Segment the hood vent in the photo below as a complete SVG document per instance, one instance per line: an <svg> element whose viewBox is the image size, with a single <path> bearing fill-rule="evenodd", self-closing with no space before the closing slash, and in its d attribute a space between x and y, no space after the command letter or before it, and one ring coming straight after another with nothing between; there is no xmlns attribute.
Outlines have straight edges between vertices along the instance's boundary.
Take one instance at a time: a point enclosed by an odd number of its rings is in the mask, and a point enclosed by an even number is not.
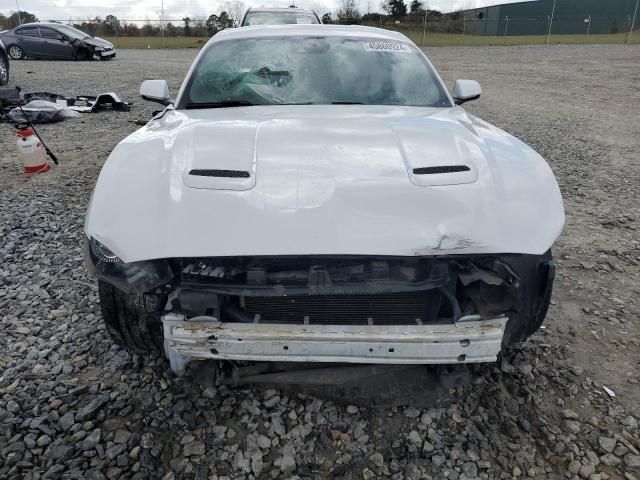
<svg viewBox="0 0 640 480"><path fill-rule="evenodd" d="M465 165L447 165L443 166L422 167L413 169L413 173L416 175L427 175L438 174L453 173L470 171L469 167Z"/></svg>
<svg viewBox="0 0 640 480"><path fill-rule="evenodd" d="M229 178L250 178L250 173L246 171L235 170L213 169L193 169L189 171L189 175L198 176L208 177Z"/></svg>

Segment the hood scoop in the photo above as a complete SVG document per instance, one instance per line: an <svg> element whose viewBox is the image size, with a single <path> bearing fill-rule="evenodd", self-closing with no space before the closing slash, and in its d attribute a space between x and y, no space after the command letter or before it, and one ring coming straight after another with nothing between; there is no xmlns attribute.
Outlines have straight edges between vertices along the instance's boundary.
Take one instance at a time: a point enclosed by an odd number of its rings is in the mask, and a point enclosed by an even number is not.
<svg viewBox="0 0 640 480"><path fill-rule="evenodd" d="M441 166L437 166L414 168L412 172L416 175L430 175L452 173L462 172L466 172L471 171L469 167L465 165L445 165Z"/></svg>
<svg viewBox="0 0 640 480"><path fill-rule="evenodd" d="M439 186L463 184L476 182L478 175L477 168L471 163L466 165L461 164L441 165L426 166L411 168L408 171L411 182L416 185L425 187L430 186Z"/></svg>
<svg viewBox="0 0 640 480"><path fill-rule="evenodd" d="M247 171L237 170L213 169L193 169L189 171L189 175L196 176L208 177L229 178L250 178L251 174Z"/></svg>
<svg viewBox="0 0 640 480"><path fill-rule="evenodd" d="M252 189L255 184L255 173L244 170L218 169L190 169L189 171L182 174L184 184L192 188L222 190L234 190L238 191Z"/></svg>

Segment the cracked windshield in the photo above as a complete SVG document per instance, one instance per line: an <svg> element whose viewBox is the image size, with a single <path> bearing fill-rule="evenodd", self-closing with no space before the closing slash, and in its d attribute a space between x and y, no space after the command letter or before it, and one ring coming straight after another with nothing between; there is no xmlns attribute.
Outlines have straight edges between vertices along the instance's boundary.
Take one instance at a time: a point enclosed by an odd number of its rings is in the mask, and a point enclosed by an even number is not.
<svg viewBox="0 0 640 480"><path fill-rule="evenodd" d="M427 61L412 46L398 42L383 42L357 38L266 38L262 37L222 42L212 45L200 60L178 108L201 108L223 106L294 104L359 104L449 107L449 100Z"/></svg>

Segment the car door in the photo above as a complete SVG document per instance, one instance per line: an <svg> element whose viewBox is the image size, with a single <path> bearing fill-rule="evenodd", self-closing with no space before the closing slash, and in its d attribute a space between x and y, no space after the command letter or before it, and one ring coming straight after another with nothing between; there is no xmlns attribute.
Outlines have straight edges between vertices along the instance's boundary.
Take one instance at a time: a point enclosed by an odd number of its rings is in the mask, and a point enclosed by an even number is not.
<svg viewBox="0 0 640 480"><path fill-rule="evenodd" d="M15 34L18 39L17 44L24 52L25 56L36 57L40 55L41 46L39 34L37 26L25 26L16 30Z"/></svg>
<svg viewBox="0 0 640 480"><path fill-rule="evenodd" d="M73 59L73 48L65 35L53 28L40 26L39 29L42 48L41 47L42 55L51 58L64 58Z"/></svg>

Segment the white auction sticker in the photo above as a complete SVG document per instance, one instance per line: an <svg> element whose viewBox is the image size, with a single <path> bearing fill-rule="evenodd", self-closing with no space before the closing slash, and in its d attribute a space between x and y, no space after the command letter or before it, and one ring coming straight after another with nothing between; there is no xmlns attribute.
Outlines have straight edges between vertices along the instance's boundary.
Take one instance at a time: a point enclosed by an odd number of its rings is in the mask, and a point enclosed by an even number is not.
<svg viewBox="0 0 640 480"><path fill-rule="evenodd" d="M408 45L399 43L377 42L366 42L364 45L366 50L372 52L381 52L404 53L409 53L410 49Z"/></svg>

